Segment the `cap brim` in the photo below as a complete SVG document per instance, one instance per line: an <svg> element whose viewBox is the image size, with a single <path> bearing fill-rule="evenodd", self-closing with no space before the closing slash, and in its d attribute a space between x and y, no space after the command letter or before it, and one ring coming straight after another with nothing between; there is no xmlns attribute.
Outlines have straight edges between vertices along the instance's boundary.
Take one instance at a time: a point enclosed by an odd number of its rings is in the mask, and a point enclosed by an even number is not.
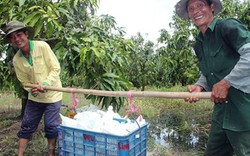
<svg viewBox="0 0 250 156"><path fill-rule="evenodd" d="M214 16L216 16L222 9L222 5L220 1L221 0L212 0L213 4L214 2L214 8L215 6L214 10L215 8L214 12Z"/></svg>
<svg viewBox="0 0 250 156"><path fill-rule="evenodd" d="M183 18L188 19L188 17L187 8L186 8L188 0L180 0L175 6L176 13L179 17Z"/></svg>

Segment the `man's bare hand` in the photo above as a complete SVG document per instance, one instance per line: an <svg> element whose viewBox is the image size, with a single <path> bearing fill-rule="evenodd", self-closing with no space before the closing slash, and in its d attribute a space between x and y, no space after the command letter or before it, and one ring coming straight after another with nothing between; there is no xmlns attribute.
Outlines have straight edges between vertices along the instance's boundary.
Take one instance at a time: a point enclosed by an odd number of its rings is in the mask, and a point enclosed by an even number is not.
<svg viewBox="0 0 250 156"><path fill-rule="evenodd" d="M203 89L204 88L198 85L189 85L188 88L188 92L192 92L190 93L195 92L201 92ZM189 97L184 99L186 100L184 101L192 103L195 102L199 101L200 99L196 97Z"/></svg>
<svg viewBox="0 0 250 156"><path fill-rule="evenodd" d="M33 87L32 90L32 94L33 96L37 96L38 92L45 93L48 91L46 90L45 90L41 84L42 83L37 82L37 83L36 87Z"/></svg>
<svg viewBox="0 0 250 156"><path fill-rule="evenodd" d="M216 103L221 103L227 101L227 97L230 86L231 88L230 84L227 81L223 79L223 80L220 81L214 85L212 89L211 100L212 101Z"/></svg>

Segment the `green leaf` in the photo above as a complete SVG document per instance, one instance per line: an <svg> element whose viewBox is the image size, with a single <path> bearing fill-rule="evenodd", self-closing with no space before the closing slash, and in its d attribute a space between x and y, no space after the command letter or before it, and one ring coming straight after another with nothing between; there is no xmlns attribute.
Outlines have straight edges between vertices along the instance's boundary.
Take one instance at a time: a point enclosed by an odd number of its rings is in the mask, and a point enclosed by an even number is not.
<svg viewBox="0 0 250 156"><path fill-rule="evenodd" d="M25 0L19 0L19 6L21 7L25 2Z"/></svg>
<svg viewBox="0 0 250 156"><path fill-rule="evenodd" d="M102 104L102 107L105 107L107 109L110 104L111 106L112 97L105 97Z"/></svg>
<svg viewBox="0 0 250 156"><path fill-rule="evenodd" d="M32 25L32 28L41 17L40 14L36 14L33 18L31 22L29 23L31 27Z"/></svg>
<svg viewBox="0 0 250 156"><path fill-rule="evenodd" d="M27 10L31 11L29 10L39 9L37 8L41 9L41 6L38 6L34 5L36 6L32 6Z"/></svg>
<svg viewBox="0 0 250 156"><path fill-rule="evenodd" d="M102 55L101 54L97 49L98 48L90 47L90 48L99 59Z"/></svg>
<svg viewBox="0 0 250 156"><path fill-rule="evenodd" d="M78 3L78 0L74 0L74 7L76 7Z"/></svg>
<svg viewBox="0 0 250 156"><path fill-rule="evenodd" d="M42 8L37 11L41 12L42 14L46 14L48 17L49 15L47 15L47 13L43 8Z"/></svg>
<svg viewBox="0 0 250 156"><path fill-rule="evenodd" d="M104 78L103 80L109 84L109 85L114 86L114 81L110 79Z"/></svg>
<svg viewBox="0 0 250 156"><path fill-rule="evenodd" d="M91 42L91 39L86 37L85 37L81 39L85 42Z"/></svg>
<svg viewBox="0 0 250 156"><path fill-rule="evenodd" d="M80 53L81 62L85 61L86 57L86 53L87 49L85 48L81 48Z"/></svg>
<svg viewBox="0 0 250 156"><path fill-rule="evenodd" d="M71 48L77 52L80 52L80 48L76 46L74 46Z"/></svg>
<svg viewBox="0 0 250 156"><path fill-rule="evenodd" d="M35 31L34 36L37 36L41 30L43 26L43 20L42 19L38 21L35 26Z"/></svg>
<svg viewBox="0 0 250 156"><path fill-rule="evenodd" d="M63 8L58 8L58 10L62 13L66 15L69 14L69 11Z"/></svg>
<svg viewBox="0 0 250 156"><path fill-rule="evenodd" d="M35 15L39 14L39 12L35 12L31 14L30 14L24 19L23 23L26 24L32 21L34 16L37 16Z"/></svg>
<svg viewBox="0 0 250 156"><path fill-rule="evenodd" d="M47 37L50 38L52 35L54 31L54 25L53 27L52 22L48 22L50 23L47 23L46 29L47 33Z"/></svg>
<svg viewBox="0 0 250 156"><path fill-rule="evenodd" d="M106 77L110 77L114 78L118 78L120 77L113 73L106 73L101 76Z"/></svg>
<svg viewBox="0 0 250 156"><path fill-rule="evenodd" d="M61 25L55 20L52 21L54 25L56 25L59 30L61 30Z"/></svg>
<svg viewBox="0 0 250 156"><path fill-rule="evenodd" d="M60 12L61 13L65 15L66 17L67 15L68 20L75 21L75 19L70 16L69 11L64 9L65 8L58 8L58 9ZM59 16L59 15L58 14L58 16Z"/></svg>
<svg viewBox="0 0 250 156"><path fill-rule="evenodd" d="M105 83L101 83L100 85L100 89L103 90L113 91L112 90L112 89L109 85Z"/></svg>

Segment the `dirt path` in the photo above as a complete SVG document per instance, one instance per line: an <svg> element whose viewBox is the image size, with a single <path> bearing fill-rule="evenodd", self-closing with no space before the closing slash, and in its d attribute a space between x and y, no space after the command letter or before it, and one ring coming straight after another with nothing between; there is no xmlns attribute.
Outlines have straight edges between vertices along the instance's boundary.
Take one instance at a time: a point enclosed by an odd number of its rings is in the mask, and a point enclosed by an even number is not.
<svg viewBox="0 0 250 156"><path fill-rule="evenodd" d="M18 143L18 138L15 134L19 131L21 123L21 119L18 117L12 117L14 116L9 113L11 112L1 112L0 115L1 126L0 133L0 156L15 156L17 155ZM40 153L44 153L44 141L46 144L46 142L43 136L41 136L42 132L43 132L43 128L42 124L40 124L34 136L35 139L31 141L28 146L30 146L30 148L26 153L25 155L28 156L34 156L35 152L36 154ZM47 154L40 154L42 156Z"/></svg>
<svg viewBox="0 0 250 156"><path fill-rule="evenodd" d="M1 141L4 137L8 136L12 136L16 135L16 134L20 127L21 123L20 121L15 121L11 126L7 127L4 128L0 130L0 139Z"/></svg>

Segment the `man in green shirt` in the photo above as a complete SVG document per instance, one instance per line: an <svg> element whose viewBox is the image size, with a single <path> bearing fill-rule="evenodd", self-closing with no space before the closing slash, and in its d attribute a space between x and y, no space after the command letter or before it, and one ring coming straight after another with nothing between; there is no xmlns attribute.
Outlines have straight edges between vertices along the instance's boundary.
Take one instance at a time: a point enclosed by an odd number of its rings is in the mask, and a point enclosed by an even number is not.
<svg viewBox="0 0 250 156"><path fill-rule="evenodd" d="M200 92L204 90L212 92L211 96L211 100L215 103L212 118L212 123L207 145L205 155L210 156L230 156L234 153L238 156L250 156L250 33L246 27L241 22L236 19L231 18L218 20L213 17L221 11L222 7L220 0L180 0L176 6L176 11L177 15L183 18L192 20L193 23L199 28L200 32L196 38L194 49L199 61L199 66L201 73L199 80L194 84L187 87L190 92ZM196 96L191 98L184 99L189 102L195 102L199 100Z"/></svg>
<svg viewBox="0 0 250 156"><path fill-rule="evenodd" d="M18 156L23 156L27 143L31 139L33 134L37 128L42 117L44 114L44 124L45 136L48 141L49 152L49 156L55 156L55 151L57 135L57 128L59 124L59 115L62 97L62 93L54 91L47 91L42 88L42 85L46 85L58 87L61 87L61 81L59 76L60 72L60 65L55 55L48 44L43 41L38 41L30 40L34 35L34 30L32 27L26 26L22 23L18 21L12 21L7 24L6 29L4 40L5 43L10 43L18 48L19 48L13 59L13 63L18 80L23 84L29 83L34 84L38 84L38 86L31 89L25 88L29 93L28 99L23 118L21 128L17 135L19 138L19 145Z"/></svg>

